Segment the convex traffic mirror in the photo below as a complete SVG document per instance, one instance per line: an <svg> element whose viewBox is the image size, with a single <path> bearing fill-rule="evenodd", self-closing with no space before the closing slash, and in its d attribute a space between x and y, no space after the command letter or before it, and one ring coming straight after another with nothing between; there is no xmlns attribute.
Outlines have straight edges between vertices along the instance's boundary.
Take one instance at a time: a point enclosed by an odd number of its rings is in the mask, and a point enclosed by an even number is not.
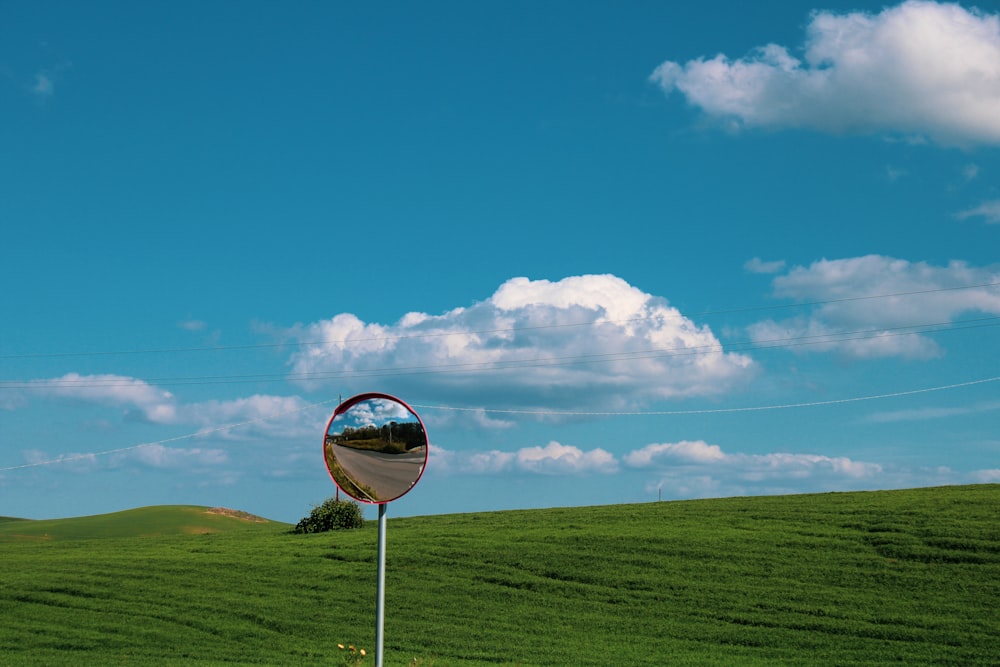
<svg viewBox="0 0 1000 667"><path fill-rule="evenodd" d="M387 394L368 393L359 395L345 401L336 409L327 426L324 441L324 456L327 468L336 485L348 495L360 501L370 503L385 503L396 499L408 492L420 478L427 462L428 442L423 424L418 415L403 401Z"/></svg>

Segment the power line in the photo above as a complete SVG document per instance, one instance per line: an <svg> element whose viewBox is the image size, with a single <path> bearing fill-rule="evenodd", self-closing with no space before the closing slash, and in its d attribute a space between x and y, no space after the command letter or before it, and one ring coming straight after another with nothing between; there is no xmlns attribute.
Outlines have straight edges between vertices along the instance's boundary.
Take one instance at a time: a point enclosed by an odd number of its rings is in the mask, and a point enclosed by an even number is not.
<svg viewBox="0 0 1000 667"><path fill-rule="evenodd" d="M806 402L772 405L706 409L659 411L569 411L547 410L526 410L452 407L450 406L410 404L413 408L493 413L498 414L513 414L547 416L672 416L733 413L816 407L892 398L941 391L1000 381L1000 376L947 385L888 393L822 401Z"/></svg>
<svg viewBox="0 0 1000 667"><path fill-rule="evenodd" d="M593 326L597 324L623 324L655 320L659 316L649 316L616 320L588 321L584 322L462 331L443 331L415 334L344 339L325 339L304 341L218 346L174 347L103 351L38 352L0 355L0 360L20 359L113 356L199 352L215 352L338 344L387 341L479 335ZM938 293L1000 286L1000 281L980 284L938 288L912 291L785 304L750 306L704 311L687 318L701 318L727 314L798 308L832 304Z"/></svg>
<svg viewBox="0 0 1000 667"><path fill-rule="evenodd" d="M480 408L410 403L411 407L420 409L534 416L593 416L616 417L673 416L735 413L820 407L884 399L951 390L1000 381L1000 376L963 382L895 392L820 401L758 406L693 410L649 411L518 410L514 409ZM264 422L340 401L339 397L309 404L303 407L260 418L220 426L170 438L92 453L59 456L48 460L0 468L0 473L80 460L119 453L146 447L184 440Z"/></svg>
<svg viewBox="0 0 1000 667"><path fill-rule="evenodd" d="M339 398L309 404L301 408L286 411L278 414L200 430L196 432L149 442L91 453L70 455L64 455L48 460L0 468L0 472L29 468L87 459L129 451L146 447L161 445L173 442L201 437L210 434L268 421L339 401Z"/></svg>

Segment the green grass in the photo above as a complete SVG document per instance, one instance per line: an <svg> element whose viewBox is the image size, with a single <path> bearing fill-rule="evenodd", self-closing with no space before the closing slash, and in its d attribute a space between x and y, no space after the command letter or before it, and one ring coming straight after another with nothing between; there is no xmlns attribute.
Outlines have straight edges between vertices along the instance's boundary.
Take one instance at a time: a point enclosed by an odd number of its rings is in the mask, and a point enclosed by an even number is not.
<svg viewBox="0 0 1000 667"><path fill-rule="evenodd" d="M1000 485L983 485L899 491L746 498L390 519L387 526L386 665L407 665L416 657L421 665L623 665L996 664L1000 621ZM181 530L192 517L168 518L193 508L147 508L104 518L106 531L116 516L129 525L115 536L87 539L71 519L59 526L61 539L11 538L29 522L0 522L0 616L0 665L340 664L339 643L373 648L376 535L374 521L361 530L293 536L285 524L240 524L222 532L194 534Z"/></svg>

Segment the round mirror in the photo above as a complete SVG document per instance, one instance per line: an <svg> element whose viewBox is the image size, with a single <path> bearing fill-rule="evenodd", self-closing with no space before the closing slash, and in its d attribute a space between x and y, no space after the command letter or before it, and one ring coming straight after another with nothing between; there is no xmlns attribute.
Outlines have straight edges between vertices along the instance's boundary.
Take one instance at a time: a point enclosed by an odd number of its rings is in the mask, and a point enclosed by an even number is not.
<svg viewBox="0 0 1000 667"><path fill-rule="evenodd" d="M324 457L328 471L338 487L351 497L366 503L385 503L396 499L408 492L418 481L425 467L428 453L428 442L423 424L418 415L404 402L388 394L368 393L359 395L345 401L336 409L327 426L324 441Z"/></svg>

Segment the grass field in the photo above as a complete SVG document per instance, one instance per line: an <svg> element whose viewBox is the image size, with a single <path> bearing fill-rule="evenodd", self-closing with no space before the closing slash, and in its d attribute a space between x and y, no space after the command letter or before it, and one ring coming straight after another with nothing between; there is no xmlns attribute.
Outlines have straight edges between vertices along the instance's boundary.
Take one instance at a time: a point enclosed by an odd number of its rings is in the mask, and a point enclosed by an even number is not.
<svg viewBox="0 0 1000 667"><path fill-rule="evenodd" d="M807 664L996 665L1000 649L1000 484L900 491L747 498L403 518L389 519L385 633L387 665L524 665ZM364 530L293 536L288 525L212 516L209 530L189 530L206 508L147 508L114 515L48 522L1 521L0 665L341 664L337 643L373 648L376 532L372 521Z"/></svg>

